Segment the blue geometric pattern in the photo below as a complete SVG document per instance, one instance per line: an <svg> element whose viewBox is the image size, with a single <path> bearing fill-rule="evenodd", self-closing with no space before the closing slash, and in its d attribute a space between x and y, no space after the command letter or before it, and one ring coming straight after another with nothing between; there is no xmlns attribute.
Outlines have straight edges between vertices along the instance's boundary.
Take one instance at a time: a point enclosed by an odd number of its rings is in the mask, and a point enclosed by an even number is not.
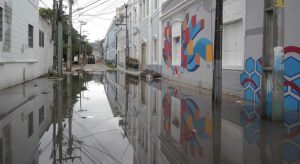
<svg viewBox="0 0 300 164"><path fill-rule="evenodd" d="M260 101L261 86L262 72L262 58L261 58L256 61L251 57L249 57L246 61L245 66L245 70L240 76L240 83L243 87L245 91L244 92L244 98L248 101L259 103Z"/></svg>
<svg viewBox="0 0 300 164"><path fill-rule="evenodd" d="M259 144L260 140L260 117L258 112L258 108L254 105L247 105L241 110L240 117L240 122L244 129L244 137L246 140L248 144Z"/></svg>
<svg viewBox="0 0 300 164"><path fill-rule="evenodd" d="M284 122L286 133L286 138L284 144L284 159L289 163L299 163L300 159L300 91L299 93L300 87L300 58L299 47L291 46L285 48L284 73L285 82L284 85L284 92L285 96L284 103Z"/></svg>

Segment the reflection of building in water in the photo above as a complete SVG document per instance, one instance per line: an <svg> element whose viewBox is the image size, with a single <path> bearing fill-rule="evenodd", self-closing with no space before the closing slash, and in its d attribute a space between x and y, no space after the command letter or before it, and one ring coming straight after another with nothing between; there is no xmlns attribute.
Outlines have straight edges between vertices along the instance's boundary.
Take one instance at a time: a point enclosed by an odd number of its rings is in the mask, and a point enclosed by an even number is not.
<svg viewBox="0 0 300 164"><path fill-rule="evenodd" d="M117 108L120 113L120 125L123 129L125 134L132 146L134 151L134 163L213 163L213 159L217 158L225 164L255 163L260 164L286 163L293 164L299 162L299 129L299 120L295 120L295 113L289 115L286 112L285 125L286 134L284 136L282 124L260 120L258 107L253 104L241 103L236 102L235 98L225 96L223 103L224 107L222 113L221 118L214 118L211 103L211 95L205 91L191 87L181 86L179 84L167 81L147 83L139 81L139 77L126 75L126 85L116 78L116 88L124 88L123 93L122 101L125 101L121 108ZM219 129L213 130L214 119L219 119L221 123ZM113 96L108 96L111 102L118 101L117 97L120 93L113 92ZM216 147L213 144L215 139L219 140L220 145ZM128 90L128 94L126 94L126 86ZM107 85L107 91L109 86L113 83ZM129 103L126 108L126 101ZM215 153L220 151L220 155ZM114 73L114 77L118 76Z"/></svg>
<svg viewBox="0 0 300 164"><path fill-rule="evenodd" d="M118 89L117 80L117 71L107 71L105 74L105 79L106 83L105 86L105 90L108 100L109 103L113 113L113 114L115 118L118 114L119 115L117 103L117 87Z"/></svg>
<svg viewBox="0 0 300 164"><path fill-rule="evenodd" d="M177 86L165 83L157 82L148 83L139 81L139 78L131 75L126 75L126 82L124 94L126 98L123 99L128 101L128 110L123 110L119 108L122 114L121 121L123 130L134 149L134 159L136 163L181 163L186 162L193 163L193 161L197 161L210 162L212 157L211 149L212 123L212 119L209 101L209 98L202 96L196 91L183 89ZM108 96L111 102L117 98ZM206 105L200 106L200 102L206 102ZM117 84L123 84L123 83L117 80ZM107 91L109 88L111 84L107 84ZM126 87L128 87L128 94L126 94ZM115 88L124 88L119 85Z"/></svg>
<svg viewBox="0 0 300 164"><path fill-rule="evenodd" d="M298 109L299 110L291 111L287 111L287 109L284 113L284 126L285 130L284 141L284 160L286 163L293 164L300 163L300 110Z"/></svg>
<svg viewBox="0 0 300 164"><path fill-rule="evenodd" d="M259 107L254 104L247 103L242 106L244 107L238 107L229 102L223 102L224 106L231 107L229 108L223 109L222 116L221 134L222 136L221 142L222 150L222 162L236 164L245 163L268 164L280 163L284 163L285 160L283 156L283 136L284 136L282 123L270 122L260 119L259 111Z"/></svg>
<svg viewBox="0 0 300 164"><path fill-rule="evenodd" d="M161 146L162 151L171 163L194 163L195 161L205 163L211 163L212 155L212 117L210 101L208 94L202 93L201 94L195 90L182 87L166 83L162 83L162 103L161 116L162 118L161 122L162 126L160 137L161 141L162 141Z"/></svg>
<svg viewBox="0 0 300 164"><path fill-rule="evenodd" d="M38 163L39 159L39 149L40 145L39 140L50 125L52 120L53 98L53 88L52 81L45 79L40 79L25 84L3 90L0 93L0 102L1 106L0 113L0 163L10 164L31 163Z"/></svg>

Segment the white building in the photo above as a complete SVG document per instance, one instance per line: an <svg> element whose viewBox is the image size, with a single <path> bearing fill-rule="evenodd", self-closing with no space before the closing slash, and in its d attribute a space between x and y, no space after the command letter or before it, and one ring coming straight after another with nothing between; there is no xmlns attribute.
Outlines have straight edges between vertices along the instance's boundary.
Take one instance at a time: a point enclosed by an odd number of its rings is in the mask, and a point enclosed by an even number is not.
<svg viewBox="0 0 300 164"><path fill-rule="evenodd" d="M39 1L37 0L26 1L12 0L0 0L0 75L2 76L0 82L0 89L15 85L38 77L50 71L53 64L53 44L51 36L51 24L39 16Z"/></svg>

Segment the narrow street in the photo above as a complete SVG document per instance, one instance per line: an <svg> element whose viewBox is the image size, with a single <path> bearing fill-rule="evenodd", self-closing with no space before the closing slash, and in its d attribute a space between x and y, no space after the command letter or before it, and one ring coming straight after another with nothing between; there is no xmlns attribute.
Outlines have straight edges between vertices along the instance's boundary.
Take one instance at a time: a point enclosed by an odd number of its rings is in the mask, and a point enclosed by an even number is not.
<svg viewBox="0 0 300 164"><path fill-rule="evenodd" d="M0 164L300 164L300 0L0 0Z"/></svg>
<svg viewBox="0 0 300 164"><path fill-rule="evenodd" d="M44 163L134 163L138 161L145 163L213 163L213 159L218 159L225 163L240 163L273 164L282 161L292 161L299 163L299 154L290 152L300 152L297 148L298 142L292 138L300 137L300 133L288 134L283 129L283 124L261 120L258 111L258 107L248 104L239 98L230 96L224 96L222 113L213 113L210 92L165 79L149 82L145 82L137 76L127 74L123 72L114 70L85 72L80 70L72 74L65 75L62 81L45 78L38 79L27 83L6 89L0 91L0 100L1 112L0 123L1 127L0 144L6 146L1 150L4 154L5 163ZM100 70L104 67L93 65L86 65L86 70ZM291 113L285 113L285 122L290 122L294 120ZM221 120L220 128L213 126L215 120ZM294 128L285 124L285 129ZM221 145L213 145L217 141Z"/></svg>

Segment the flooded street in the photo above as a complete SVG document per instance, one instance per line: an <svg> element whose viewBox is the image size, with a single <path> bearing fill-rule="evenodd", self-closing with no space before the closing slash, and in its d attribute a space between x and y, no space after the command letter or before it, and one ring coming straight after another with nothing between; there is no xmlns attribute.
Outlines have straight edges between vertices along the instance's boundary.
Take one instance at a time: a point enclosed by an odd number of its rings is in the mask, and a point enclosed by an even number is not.
<svg viewBox="0 0 300 164"><path fill-rule="evenodd" d="M43 78L0 91L0 163L7 164L38 164L70 163L99 164L103 163L146 164L202 163L207 164L221 163L228 164L271 164L282 163L295 164L300 163L300 148L299 111L285 111L284 124L261 120L258 106L244 102L236 97L224 96L222 112L212 110L211 95L209 91L191 87L164 79L145 83L139 76L130 75L123 72L113 71L90 73L80 71L73 75L67 75L61 80Z"/></svg>

